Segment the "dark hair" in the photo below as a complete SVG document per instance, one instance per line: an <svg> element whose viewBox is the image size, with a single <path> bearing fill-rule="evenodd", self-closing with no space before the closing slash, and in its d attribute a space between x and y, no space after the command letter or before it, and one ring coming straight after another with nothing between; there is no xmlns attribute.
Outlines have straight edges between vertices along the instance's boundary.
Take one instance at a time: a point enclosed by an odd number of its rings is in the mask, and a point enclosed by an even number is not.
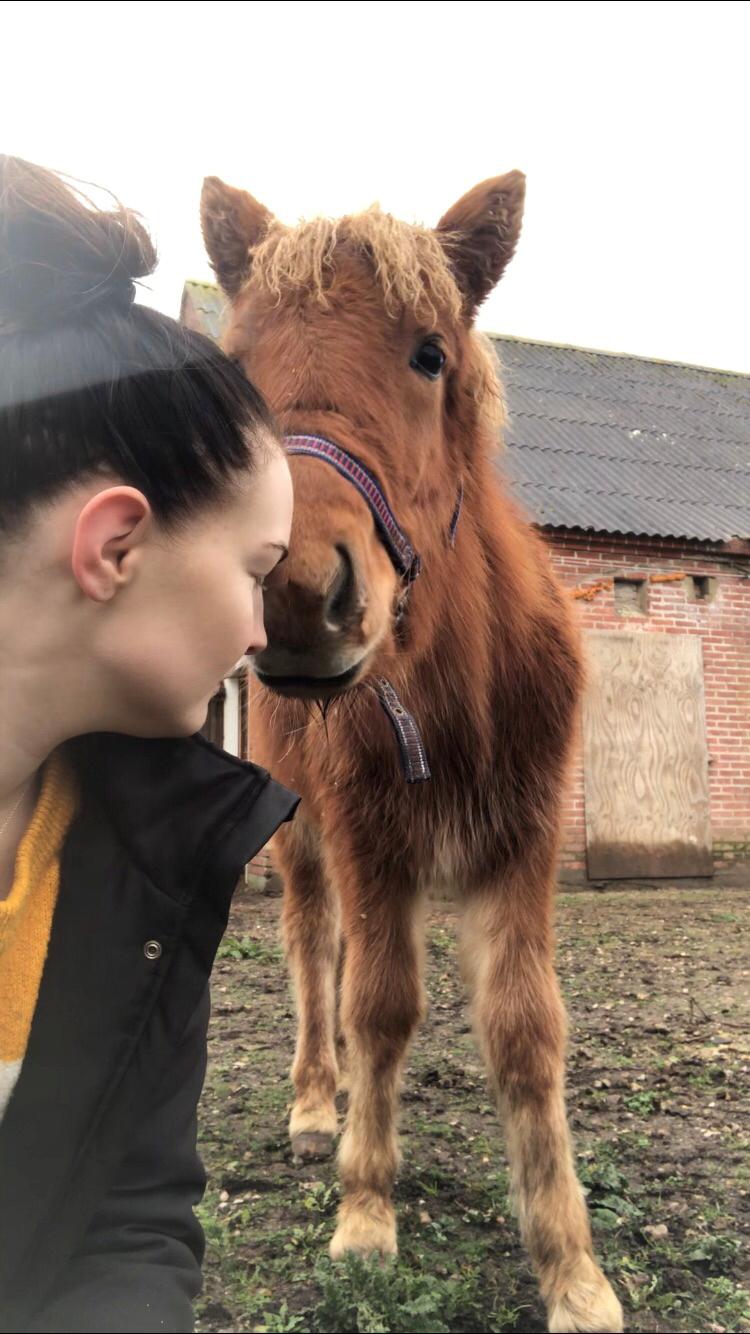
<svg viewBox="0 0 750 1334"><path fill-rule="evenodd" d="M264 400L240 370L211 341L152 309L133 304L136 280L150 274L156 263L155 249L141 221L117 202L106 212L52 172L13 157L0 155L0 532L9 534L33 506L87 475L111 473L144 492L160 521L172 523L219 495L234 471L250 471L275 428Z"/></svg>

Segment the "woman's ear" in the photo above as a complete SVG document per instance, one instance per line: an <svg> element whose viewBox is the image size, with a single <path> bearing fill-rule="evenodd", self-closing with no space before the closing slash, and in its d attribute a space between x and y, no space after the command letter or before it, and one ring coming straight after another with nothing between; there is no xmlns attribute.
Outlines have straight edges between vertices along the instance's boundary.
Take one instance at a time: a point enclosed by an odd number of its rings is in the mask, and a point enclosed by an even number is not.
<svg viewBox="0 0 750 1334"><path fill-rule="evenodd" d="M227 185L217 177L207 177L203 184L200 209L202 231L207 252L220 286L229 298L234 298L249 276L251 264L249 252L264 236L273 217L268 209L247 192Z"/></svg>
<svg viewBox="0 0 750 1334"><path fill-rule="evenodd" d="M141 546L151 525L152 513L148 500L139 490L125 486L106 488L90 499L79 513L75 526L71 560L73 574L83 594L95 602L109 602L120 589L131 581L135 566L132 556Z"/></svg>

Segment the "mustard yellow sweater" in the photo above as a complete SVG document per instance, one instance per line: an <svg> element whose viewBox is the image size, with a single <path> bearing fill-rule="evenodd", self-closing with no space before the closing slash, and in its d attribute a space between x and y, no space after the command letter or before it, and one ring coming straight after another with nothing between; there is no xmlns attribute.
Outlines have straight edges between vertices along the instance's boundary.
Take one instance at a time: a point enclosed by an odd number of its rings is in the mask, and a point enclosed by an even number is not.
<svg viewBox="0 0 750 1334"><path fill-rule="evenodd" d="M75 784L65 762L58 753L46 762L39 797L33 817L18 849L12 888L7 899L0 901L0 1121L3 1116L20 1071L26 1050L48 946L59 884L60 854L76 808Z"/></svg>

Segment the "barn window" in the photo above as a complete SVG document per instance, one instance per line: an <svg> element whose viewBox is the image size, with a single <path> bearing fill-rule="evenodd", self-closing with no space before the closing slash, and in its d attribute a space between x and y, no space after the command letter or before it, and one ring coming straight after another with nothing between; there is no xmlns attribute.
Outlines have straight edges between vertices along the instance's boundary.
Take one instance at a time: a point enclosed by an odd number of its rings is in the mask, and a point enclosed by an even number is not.
<svg viewBox="0 0 750 1334"><path fill-rule="evenodd" d="M645 578L616 578L614 580L614 602L617 613L624 616L631 616L648 615L647 584Z"/></svg>
<svg viewBox="0 0 750 1334"><path fill-rule="evenodd" d="M689 575L687 579L687 590L689 600L695 602L709 602L715 597L717 581L715 577L704 575Z"/></svg>

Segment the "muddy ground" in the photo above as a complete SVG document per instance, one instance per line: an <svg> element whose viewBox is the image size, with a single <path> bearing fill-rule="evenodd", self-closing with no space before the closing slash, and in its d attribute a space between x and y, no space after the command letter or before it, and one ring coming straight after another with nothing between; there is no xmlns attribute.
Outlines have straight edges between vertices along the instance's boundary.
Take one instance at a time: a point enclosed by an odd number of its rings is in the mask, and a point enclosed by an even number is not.
<svg viewBox="0 0 750 1334"><path fill-rule="evenodd" d="M338 1198L333 1164L293 1165L285 1132L294 1026L287 981L278 943L279 900L245 892L239 896L216 970L208 1078L202 1104L201 1143L211 1182L200 1213L207 1233L206 1287L197 1328L203 1331L542 1331L545 1320L508 1203L502 1140L471 1034L455 958L453 913L436 907L429 920L429 1016L411 1052L405 1077L402 1119L403 1164L397 1187L401 1250L397 1263L331 1265L325 1257ZM750 1331L750 1113L750 891L672 890L562 895L559 901L559 969L571 1017L569 1103L580 1174L587 1190L599 1255L626 1308L627 1329L634 1331Z"/></svg>

